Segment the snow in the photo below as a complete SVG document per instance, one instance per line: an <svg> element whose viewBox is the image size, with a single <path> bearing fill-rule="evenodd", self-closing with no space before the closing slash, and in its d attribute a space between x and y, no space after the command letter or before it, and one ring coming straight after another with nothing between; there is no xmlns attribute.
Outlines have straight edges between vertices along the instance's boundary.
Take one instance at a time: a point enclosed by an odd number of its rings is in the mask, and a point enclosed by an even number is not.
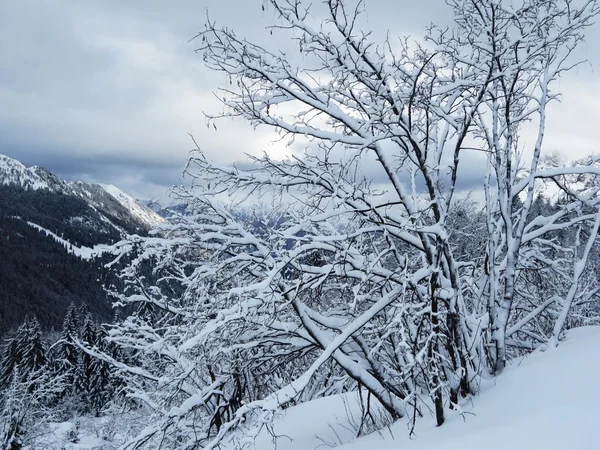
<svg viewBox="0 0 600 450"><path fill-rule="evenodd" d="M86 246L79 247L75 246L66 240L60 237L51 231L40 226L32 222L27 221L28 225L44 233L48 236L52 237L56 241L66 247L67 250L71 252L75 255L83 259L87 260L100 255L104 252L108 250L108 246L104 245L95 245L94 248L84 247Z"/></svg>
<svg viewBox="0 0 600 450"><path fill-rule="evenodd" d="M600 402L600 393L596 386L600 376L600 360L597 355L600 344L600 327L587 327L569 331L567 338L559 346L513 362L501 376L486 382L481 394L462 406L461 413L448 411L448 421L441 427L436 427L434 417L426 417L417 421L416 436L409 437L407 420L403 420L370 435L356 439L355 433L360 415L356 393L322 398L285 410L275 422L274 433L279 438L274 442L272 435L263 428L253 448L264 450L310 450L334 448L341 450L430 450L434 449L455 450L566 450L594 450L600 448L600 435L595 427L598 417L597 406ZM111 418L79 418L72 421L53 425L53 434L45 438L45 448L90 449L119 447L129 425L122 418L117 421L119 430L109 442L102 439L98 430L104 428ZM67 439L68 433L80 419L82 426L78 433L79 441L71 444ZM223 448L234 449L230 442Z"/></svg>
<svg viewBox="0 0 600 450"><path fill-rule="evenodd" d="M24 449L67 450L114 450L118 448L123 438L119 433L127 432L127 428L118 422L123 417L113 418L109 418L75 417L71 421L56 423L49 423L41 433L34 446L25 446Z"/></svg>
<svg viewBox="0 0 600 450"><path fill-rule="evenodd" d="M51 190L51 186L37 173L37 167L26 167L25 165L18 161L0 154L0 185L16 185L26 189L31 189L35 190L42 189L47 189Z"/></svg>
<svg viewBox="0 0 600 450"><path fill-rule="evenodd" d="M86 435L79 437L79 427L75 424L71 422L65 422L54 425L54 435L62 435L64 443L64 447L63 448L71 450L80 449L93 449L100 448L105 443L104 440L96 436Z"/></svg>
<svg viewBox="0 0 600 450"><path fill-rule="evenodd" d="M418 450L440 449L449 450L530 450L534 449L555 450L573 449L590 450L600 448L600 433L596 430L600 400L600 393L596 386L600 376L600 359L597 352L600 347L600 327L588 327L570 331L566 339L558 346L514 362L502 375L483 385L481 394L462 406L462 413L448 411L448 421L441 427L436 427L434 416L417 420L416 435L410 438L407 420L402 420L379 432L357 439L352 436L352 422L347 411L356 411L356 394L345 398L338 396L319 399L287 410L275 426L275 434L282 436L277 442L277 450L306 450L336 446L341 450L395 450L399 449ZM276 449L271 437L263 433L255 447L263 450Z"/></svg>
<svg viewBox="0 0 600 450"><path fill-rule="evenodd" d="M100 184L101 187L109 194L113 197L132 214L132 215L151 227L164 223L165 220L151 209L141 204L136 200L112 184Z"/></svg>

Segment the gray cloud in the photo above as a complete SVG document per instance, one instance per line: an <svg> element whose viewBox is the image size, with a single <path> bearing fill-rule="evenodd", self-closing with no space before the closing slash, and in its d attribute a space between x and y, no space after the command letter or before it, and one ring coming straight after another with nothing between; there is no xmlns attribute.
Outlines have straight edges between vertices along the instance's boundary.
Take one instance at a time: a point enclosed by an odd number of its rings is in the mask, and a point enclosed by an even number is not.
<svg viewBox="0 0 600 450"><path fill-rule="evenodd" d="M265 149L282 153L281 146L269 144L275 137L267 129L254 130L239 121L223 122L217 131L206 128L203 111L215 112L221 109L211 92L224 82L222 77L206 69L188 41L203 26L206 10L218 22L235 28L238 34L260 39L268 45L277 46L280 42L269 42L269 34L263 32L263 26L271 23L272 11L262 11L260 1L230 0L219 2L200 0L125 2L118 0L75 2L64 0L41 2L37 0L4 0L0 5L0 151L29 164L42 165L66 178L113 183L141 197L154 196L179 180L188 152L193 147L187 133L193 133L208 155L223 162L240 161L244 152L256 154ZM595 118L600 111L599 76L587 67L583 67L560 81L560 89L565 93L563 104L554 106L546 144L552 150L568 148L569 155L582 155L596 149ZM430 22L448 24L452 18L441 0L400 3L392 0L368 0L364 22L380 39L389 28L391 35L420 34ZM600 53L600 31L597 26L590 29L587 42L578 55L596 62ZM465 169L462 184L470 187L475 171Z"/></svg>

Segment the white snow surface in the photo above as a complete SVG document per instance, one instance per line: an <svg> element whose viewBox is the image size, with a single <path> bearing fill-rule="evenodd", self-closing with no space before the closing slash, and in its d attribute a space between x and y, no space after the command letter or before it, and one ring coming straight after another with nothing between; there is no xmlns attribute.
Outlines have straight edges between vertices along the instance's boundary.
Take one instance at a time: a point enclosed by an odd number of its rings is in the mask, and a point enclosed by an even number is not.
<svg viewBox="0 0 600 450"><path fill-rule="evenodd" d="M44 233L48 236L51 237L59 243L63 245L67 250L71 252L75 255L83 259L90 259L95 256L98 256L107 251L109 247L105 245L100 244L93 247L95 248L84 247L86 246L78 247L72 244L66 240L60 237L51 231L36 224L32 222L27 221L28 225Z"/></svg>
<svg viewBox="0 0 600 450"><path fill-rule="evenodd" d="M378 433L355 439L349 429L347 409L341 396L319 399L287 410L274 427L275 433L282 436L277 442L277 450L306 450L331 448L331 444L345 444L335 447L341 450L433 450L437 449L452 450L600 450L600 431L597 426L599 418L600 391L597 386L600 379L600 327L587 327L570 331L566 339L557 347L533 354L512 364L502 375L482 386L482 393L462 406L462 414L447 410L447 422L441 427L436 427L434 416L429 416L417 421L415 437L409 437L409 425L405 419ZM270 436L263 435L255 447L262 450L276 449Z"/></svg>
<svg viewBox="0 0 600 450"><path fill-rule="evenodd" d="M139 203L137 200L125 193L117 187L111 184L99 184L105 191L113 197L123 206L132 213L131 214L142 222L152 227L164 223L165 219L149 208Z"/></svg>
<svg viewBox="0 0 600 450"><path fill-rule="evenodd" d="M402 420L376 433L357 439L354 435L350 410L357 417L356 393L323 398L288 409L275 423L274 431L279 437L275 444L270 434L265 431L257 439L253 448L260 450L322 450L332 448L343 450L550 450L600 450L600 431L596 427L599 416L600 392L597 387L600 376L600 327L587 327L569 331L567 338L558 347L539 352L512 363L503 374L483 386L481 394L462 406L462 413L448 411L447 422L441 427L436 427L432 415L417 421L416 436L409 437L407 420ZM51 425L53 432L44 439L45 449L116 449L123 443L122 436L126 434L127 420L119 419L120 431L111 442L100 439L88 430L81 430L81 440L76 444L65 441L65 433L74 426L72 422ZM101 428L109 418L91 419L94 428ZM224 445L229 450L232 446Z"/></svg>

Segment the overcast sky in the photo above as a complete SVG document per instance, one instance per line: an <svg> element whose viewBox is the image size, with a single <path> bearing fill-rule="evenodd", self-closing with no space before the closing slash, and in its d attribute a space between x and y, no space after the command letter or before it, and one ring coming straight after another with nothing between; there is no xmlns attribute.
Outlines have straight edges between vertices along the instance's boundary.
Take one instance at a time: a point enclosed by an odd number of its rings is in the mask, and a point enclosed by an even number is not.
<svg viewBox="0 0 600 450"><path fill-rule="evenodd" d="M272 13L261 11L262 0L161 0L87 0L1 0L0 5L0 152L30 165L42 165L65 179L112 183L140 198L163 197L169 187L177 183L192 145L187 133L193 133L204 150L211 156L224 162L241 161L245 152L256 154L263 150L275 150L272 142L275 137L266 130L255 131L242 122L223 122L217 131L206 127L203 112L221 111L211 92L223 82L222 78L206 69L189 39L203 27L207 9L218 23L234 27L239 35L256 36L271 22ZM570 157L586 155L596 150L600 113L600 24L590 29L581 55L591 61L592 66L582 66L559 83L565 100L552 108L546 144L546 149L559 151ZM367 0L369 27L380 31L386 29L397 35L421 35L429 22L443 23L451 20L443 0Z"/></svg>

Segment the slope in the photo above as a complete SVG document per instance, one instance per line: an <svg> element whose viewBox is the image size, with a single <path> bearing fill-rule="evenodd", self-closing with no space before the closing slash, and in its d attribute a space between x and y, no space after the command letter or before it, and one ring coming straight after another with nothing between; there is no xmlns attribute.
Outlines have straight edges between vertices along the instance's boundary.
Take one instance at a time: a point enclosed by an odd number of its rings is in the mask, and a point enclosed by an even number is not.
<svg viewBox="0 0 600 450"><path fill-rule="evenodd" d="M22 220L0 215L0 337L20 324L26 316L36 316L45 330L59 329L70 303L80 304L85 302L93 315L99 320L105 321L111 319L113 314L111 306L102 287L102 282L106 275L99 270L100 260L86 260L66 251L64 245L49 237Z"/></svg>
<svg viewBox="0 0 600 450"><path fill-rule="evenodd" d="M45 330L58 329L70 303L86 302L98 320L105 321L112 317L111 304L102 285L109 276L102 267L102 245L113 243L131 234L144 235L162 219L154 213L114 187L109 192L100 185L80 182L67 183L44 168L36 166L28 167L16 160L0 155L0 265L0 338L23 321L27 315L36 315Z"/></svg>
<svg viewBox="0 0 600 450"><path fill-rule="evenodd" d="M600 327L587 327L570 331L565 341L557 348L552 348L515 362L504 374L483 386L481 394L473 399L472 404L463 405L462 413L449 412L449 420L441 427L435 427L433 416L417 421L416 434L411 438L408 433L409 423L401 421L382 431L354 440L352 436L353 420L350 416L357 415L354 401L337 396L321 399L289 409L275 427L275 434L282 436L277 441L277 450L308 450L339 445L339 450L430 450L434 449L455 450L531 450L535 449L554 450L591 450L600 448L600 434L596 428L600 395L597 384L600 379ZM265 450L276 448L270 436L262 436L256 446Z"/></svg>
<svg viewBox="0 0 600 450"><path fill-rule="evenodd" d="M145 224L150 228L164 222L164 219L154 211L148 207L142 204L112 184L99 184L103 189L112 196L136 218L141 222Z"/></svg>
<svg viewBox="0 0 600 450"><path fill-rule="evenodd" d="M272 432L264 430L250 447L262 450L325 450L331 448L342 450L483 450L595 450L600 448L600 434L595 427L600 394L596 387L600 374L598 351L600 347L600 327L588 327L570 331L566 339L560 346L515 362L503 375L483 388L482 394L474 399L473 404L465 405L461 414L455 412L443 427L435 427L433 418L426 417L417 422L416 436L409 437L407 421L401 421L380 432L357 439L353 439L358 411L355 394L322 398L286 410L276 422ZM39 441L47 448L86 449L119 447L135 422L135 415L119 417L119 425L109 441L97 437L97 429L112 423L113 418L77 418L81 425L78 443L69 443L68 432L77 428L74 421L50 425L51 431ZM234 449L231 443L221 448Z"/></svg>

